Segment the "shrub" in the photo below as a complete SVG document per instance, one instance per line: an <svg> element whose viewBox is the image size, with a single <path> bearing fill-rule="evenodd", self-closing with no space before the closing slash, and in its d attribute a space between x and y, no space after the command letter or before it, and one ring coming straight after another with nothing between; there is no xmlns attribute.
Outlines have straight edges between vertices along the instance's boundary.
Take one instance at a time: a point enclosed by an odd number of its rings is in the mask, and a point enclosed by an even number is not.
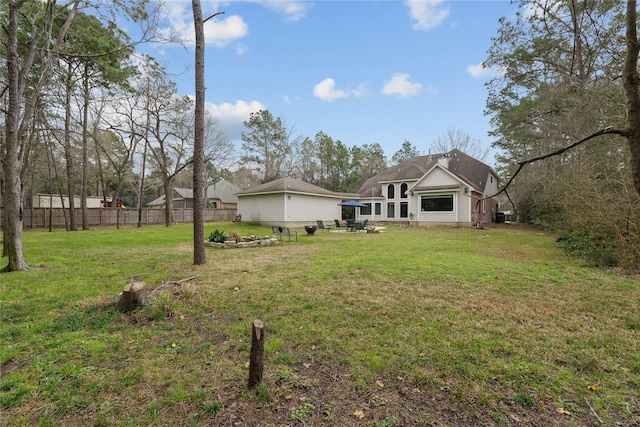
<svg viewBox="0 0 640 427"><path fill-rule="evenodd" d="M208 238L208 240L212 242L222 243L227 240L228 240L229 234L223 231L217 229L211 233L210 234Z"/></svg>
<svg viewBox="0 0 640 427"><path fill-rule="evenodd" d="M242 242L243 240L242 236L237 232L235 231L231 231L228 235L227 239L230 240L237 242Z"/></svg>

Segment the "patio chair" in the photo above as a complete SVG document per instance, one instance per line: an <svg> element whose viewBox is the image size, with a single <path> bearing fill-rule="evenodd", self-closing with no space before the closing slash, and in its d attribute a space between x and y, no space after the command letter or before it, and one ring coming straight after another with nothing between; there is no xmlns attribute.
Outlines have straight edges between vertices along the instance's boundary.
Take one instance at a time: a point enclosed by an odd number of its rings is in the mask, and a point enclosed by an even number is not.
<svg viewBox="0 0 640 427"><path fill-rule="evenodd" d="M336 229L345 228L346 228L346 225L342 225L338 219L334 219Z"/></svg>
<svg viewBox="0 0 640 427"><path fill-rule="evenodd" d="M323 220L316 220L318 228L319 229L323 229L327 231L330 231L332 227L333 226L328 226L324 225Z"/></svg>
<svg viewBox="0 0 640 427"><path fill-rule="evenodd" d="M368 219L365 219L364 222L358 224L357 226L358 230L367 230L368 223Z"/></svg>

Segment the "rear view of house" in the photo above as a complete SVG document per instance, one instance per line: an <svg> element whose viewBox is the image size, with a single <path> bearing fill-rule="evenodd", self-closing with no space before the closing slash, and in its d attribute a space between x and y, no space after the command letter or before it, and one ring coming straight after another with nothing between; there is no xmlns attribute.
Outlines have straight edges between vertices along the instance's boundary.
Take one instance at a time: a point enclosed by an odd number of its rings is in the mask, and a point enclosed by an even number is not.
<svg viewBox="0 0 640 427"><path fill-rule="evenodd" d="M408 222L415 225L465 225L494 221L498 208L497 199L490 197L497 193L499 183L497 174L491 167L458 150L454 149L446 153L434 155L420 156L408 159L367 180L358 191L360 202L369 206L360 210L359 218L374 221Z"/></svg>
<svg viewBox="0 0 640 427"><path fill-rule="evenodd" d="M414 157L384 171L366 181L355 194L337 193L294 179L282 178L238 193L238 212L244 220L259 223L295 226L314 223L319 219L330 222L342 218L341 201L354 199L366 206L355 208L356 219L360 221L405 223L415 225L433 225L466 226L495 221L499 203L494 196L498 191L499 182L497 174L490 166L454 148L447 153Z"/></svg>

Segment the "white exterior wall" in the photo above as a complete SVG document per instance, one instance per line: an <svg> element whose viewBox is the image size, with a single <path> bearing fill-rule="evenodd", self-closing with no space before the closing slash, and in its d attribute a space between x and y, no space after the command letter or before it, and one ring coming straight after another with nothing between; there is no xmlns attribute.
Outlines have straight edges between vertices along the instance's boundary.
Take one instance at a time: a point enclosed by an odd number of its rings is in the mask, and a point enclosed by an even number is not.
<svg viewBox="0 0 640 427"><path fill-rule="evenodd" d="M462 183L448 172L439 167L434 167L428 175L421 181L417 185L417 187L432 186L455 185Z"/></svg>
<svg viewBox="0 0 640 427"><path fill-rule="evenodd" d="M488 174L486 183L485 192L484 196L491 196L495 195L498 191L498 179L494 176L492 174Z"/></svg>
<svg viewBox="0 0 640 427"><path fill-rule="evenodd" d="M281 225L284 218L284 193L277 193L275 194L254 195L242 196L238 196L238 202L237 211L240 216L242 221L265 224Z"/></svg>
<svg viewBox="0 0 640 427"><path fill-rule="evenodd" d="M288 226L316 225L316 220L323 220L325 225L334 225L334 219L340 219L341 215L341 207L337 204L341 203L341 199L292 193L286 195L284 216L287 227Z"/></svg>
<svg viewBox="0 0 640 427"><path fill-rule="evenodd" d="M471 191L470 189L466 195L463 190L462 190L457 193L458 202L456 207L458 214L457 218L457 222L471 222L471 206L472 198L470 197Z"/></svg>
<svg viewBox="0 0 640 427"><path fill-rule="evenodd" d="M452 192L440 192L436 193L423 193L415 195L419 213L417 217L418 221L422 222L443 223L456 223L464 220L458 218L465 214L461 213L461 198L458 192L453 192L453 207L453 211L447 212L424 212L420 211L421 201L421 196L425 195L434 196L440 196L451 195ZM467 212L467 217L469 216Z"/></svg>
<svg viewBox="0 0 640 427"><path fill-rule="evenodd" d="M446 190L434 192L425 192L415 193L410 204L410 210L414 215L414 221L438 224L454 224L471 221L470 214L470 197L464 194L465 185L448 172L439 167L434 167L428 175L415 186L420 187L453 186L462 184L460 190ZM453 211L445 212L421 212L421 199L422 195L437 196L453 195Z"/></svg>
<svg viewBox="0 0 640 427"><path fill-rule="evenodd" d="M273 225L293 227L301 227L305 225L316 225L316 220L322 219L326 225L332 225L334 219L339 219L341 214L340 199L336 198L289 193L275 193L273 194L247 195L238 197L238 213L243 221L269 225Z"/></svg>

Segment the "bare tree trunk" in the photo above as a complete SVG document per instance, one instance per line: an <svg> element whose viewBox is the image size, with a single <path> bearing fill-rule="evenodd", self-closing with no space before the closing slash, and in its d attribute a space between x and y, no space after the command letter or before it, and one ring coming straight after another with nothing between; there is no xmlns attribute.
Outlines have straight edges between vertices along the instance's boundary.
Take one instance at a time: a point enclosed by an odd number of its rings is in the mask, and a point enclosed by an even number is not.
<svg viewBox="0 0 640 427"><path fill-rule="evenodd" d="M73 157L71 151L71 96L72 84L71 86L72 68L70 62L68 65L68 73L65 78L66 82L64 132L64 145L66 164L67 181L69 201L70 225L70 231L77 231L77 226L75 212L75 202L74 198L75 194L74 181Z"/></svg>
<svg viewBox="0 0 640 427"><path fill-rule="evenodd" d="M84 66L83 79L83 112L82 135L82 174L81 195L82 229L87 231L89 228L87 202L88 184L88 137L88 121L89 95L89 77L86 63Z"/></svg>
<svg viewBox="0 0 640 427"><path fill-rule="evenodd" d="M629 144L631 156L631 168L635 190L640 195L640 75L638 71L638 62L640 50L640 42L637 32L637 0L628 0L627 4L626 21L627 48L624 69L624 87L626 96L627 108L627 137Z"/></svg>
<svg viewBox="0 0 640 427"><path fill-rule="evenodd" d="M165 196L165 226L169 228L172 224L172 220L173 190L173 186L169 180L165 178L164 182Z"/></svg>
<svg viewBox="0 0 640 427"><path fill-rule="evenodd" d="M22 236L21 177L19 159L20 140L19 133L20 107L19 79L18 38L18 12L22 2L15 0L9 0L9 21L7 25L7 78L9 99L8 100L8 110L6 114L6 139L4 163L4 171L5 175L4 190L5 226L3 239L6 243L6 253L8 260L8 264L3 271L23 271L29 268L26 263L23 255Z"/></svg>
<svg viewBox="0 0 640 427"><path fill-rule="evenodd" d="M203 217L204 201L204 100L205 89L204 78L204 56L205 54L203 22L200 0L192 0L192 5L194 20L196 42L195 47L195 118L194 141L193 174L193 194L194 202L193 217L194 247L194 265L206 264L206 255L204 243L204 221Z"/></svg>
<svg viewBox="0 0 640 427"><path fill-rule="evenodd" d="M144 191L145 173L146 167L147 149L148 145L147 140L147 136L145 136L144 143L140 181L139 191L138 198L138 222L137 226L138 228L142 227L142 216L144 196Z"/></svg>

